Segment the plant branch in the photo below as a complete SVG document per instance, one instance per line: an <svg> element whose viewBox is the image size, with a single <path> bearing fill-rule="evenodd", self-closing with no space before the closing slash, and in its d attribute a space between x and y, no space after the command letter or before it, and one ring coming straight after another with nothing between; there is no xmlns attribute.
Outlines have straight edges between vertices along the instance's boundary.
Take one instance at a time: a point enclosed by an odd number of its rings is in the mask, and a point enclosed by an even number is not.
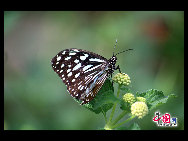
<svg viewBox="0 0 188 141"><path fill-rule="evenodd" d="M111 127L111 129L116 128L122 125L135 118L135 116L131 116L131 117L124 121Z"/></svg>
<svg viewBox="0 0 188 141"><path fill-rule="evenodd" d="M126 113L127 115L127 111L124 110L114 121L112 124L112 126L116 124L119 120L125 116Z"/></svg>
<svg viewBox="0 0 188 141"><path fill-rule="evenodd" d="M105 119L105 123L107 123L107 120L106 113L102 110L103 115Z"/></svg>
<svg viewBox="0 0 188 141"><path fill-rule="evenodd" d="M114 115L115 110L118 102L115 102L114 107L113 105L112 111L109 118L108 124L110 124ZM119 98L120 89L121 85L118 85L117 98Z"/></svg>

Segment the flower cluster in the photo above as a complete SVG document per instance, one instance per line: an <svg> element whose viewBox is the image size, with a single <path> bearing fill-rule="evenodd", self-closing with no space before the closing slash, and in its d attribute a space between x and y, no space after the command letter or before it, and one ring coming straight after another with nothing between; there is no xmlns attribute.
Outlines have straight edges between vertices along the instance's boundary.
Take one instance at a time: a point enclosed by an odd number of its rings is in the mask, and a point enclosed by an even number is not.
<svg viewBox="0 0 188 141"><path fill-rule="evenodd" d="M136 97L137 101L141 102L145 102L146 104L146 99L143 97Z"/></svg>
<svg viewBox="0 0 188 141"><path fill-rule="evenodd" d="M148 106L146 104L146 99L143 97L138 97L134 98L136 97L131 93L127 93L123 95L123 100L131 105L131 114L134 116L136 116L140 119L144 117L146 114L147 116L148 110Z"/></svg>
<svg viewBox="0 0 188 141"><path fill-rule="evenodd" d="M125 85L125 86L129 85L131 81L130 82L130 78L127 74L123 73L117 73L113 78L112 80L117 83L120 84Z"/></svg>
<svg viewBox="0 0 188 141"><path fill-rule="evenodd" d="M125 93L127 94L123 95L123 100L128 103L133 104L135 102L135 98L133 94L131 93Z"/></svg>
<svg viewBox="0 0 188 141"><path fill-rule="evenodd" d="M131 105L131 114L138 117L139 119L143 118L146 114L147 116L148 110L148 108L145 102L135 102L135 103Z"/></svg>

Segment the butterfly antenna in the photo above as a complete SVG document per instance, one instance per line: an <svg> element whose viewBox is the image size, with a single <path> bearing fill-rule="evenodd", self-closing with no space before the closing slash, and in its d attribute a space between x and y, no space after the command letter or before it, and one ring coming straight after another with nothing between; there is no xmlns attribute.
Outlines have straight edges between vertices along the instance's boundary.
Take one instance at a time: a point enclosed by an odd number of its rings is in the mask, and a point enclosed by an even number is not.
<svg viewBox="0 0 188 141"><path fill-rule="evenodd" d="M115 56L124 52L131 50L134 50L132 49L128 49L126 50L125 50L116 54L115 55Z"/></svg>
<svg viewBox="0 0 188 141"><path fill-rule="evenodd" d="M113 56L114 54L117 43L117 38L114 46L114 49Z"/></svg>

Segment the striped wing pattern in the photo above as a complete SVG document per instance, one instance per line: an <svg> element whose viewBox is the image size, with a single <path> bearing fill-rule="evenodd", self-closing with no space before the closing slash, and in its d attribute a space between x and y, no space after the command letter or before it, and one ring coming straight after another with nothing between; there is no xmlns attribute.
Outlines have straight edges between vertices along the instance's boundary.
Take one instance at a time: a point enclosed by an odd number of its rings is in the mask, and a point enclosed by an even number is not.
<svg viewBox="0 0 188 141"><path fill-rule="evenodd" d="M91 101L96 95L104 83L107 77L107 71L109 63L107 59L97 54L87 51L79 49L67 49L60 52L51 60L53 70L55 71L65 84L67 87L67 89L71 96L81 101L81 104L85 104Z"/></svg>

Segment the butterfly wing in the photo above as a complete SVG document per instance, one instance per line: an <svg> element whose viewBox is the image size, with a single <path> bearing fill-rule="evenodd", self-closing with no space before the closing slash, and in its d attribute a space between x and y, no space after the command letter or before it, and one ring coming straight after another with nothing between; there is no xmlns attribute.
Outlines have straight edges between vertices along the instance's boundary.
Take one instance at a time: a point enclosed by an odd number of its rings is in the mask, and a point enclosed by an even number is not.
<svg viewBox="0 0 188 141"><path fill-rule="evenodd" d="M82 104L85 104L92 100L98 92L107 78L107 74L106 70L108 69L108 64L109 64L107 59L97 54L83 50L79 49L67 49L58 53L52 60L52 67L53 69L59 76L65 84L71 96L77 99L82 101Z"/></svg>
<svg viewBox="0 0 188 141"><path fill-rule="evenodd" d="M92 86L92 89L89 88L88 90L89 90L88 92L86 88L86 90L81 96L80 100L82 100L81 106L83 104L85 104L92 100L96 95L104 83L107 77L107 73L105 73L97 79L95 83L93 82L91 83L95 84L93 86L91 85L88 86L91 87Z"/></svg>

